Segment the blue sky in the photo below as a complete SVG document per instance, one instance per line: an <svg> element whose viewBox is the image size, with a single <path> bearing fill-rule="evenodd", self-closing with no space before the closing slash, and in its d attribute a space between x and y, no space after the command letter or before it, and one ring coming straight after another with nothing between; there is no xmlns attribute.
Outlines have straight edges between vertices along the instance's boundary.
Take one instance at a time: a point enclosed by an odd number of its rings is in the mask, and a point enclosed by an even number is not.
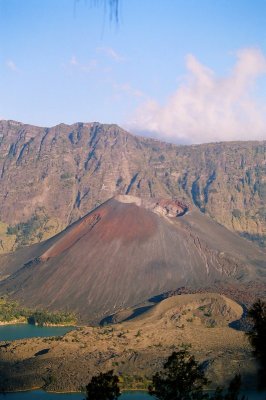
<svg viewBox="0 0 266 400"><path fill-rule="evenodd" d="M0 118L17 120L42 126L51 126L62 122L67 123L95 121L118 124L134 132L159 138L178 143L196 143L225 140L266 139L266 0L119 0L119 24L110 23L108 13L102 6L95 7L91 0L0 0Z"/></svg>

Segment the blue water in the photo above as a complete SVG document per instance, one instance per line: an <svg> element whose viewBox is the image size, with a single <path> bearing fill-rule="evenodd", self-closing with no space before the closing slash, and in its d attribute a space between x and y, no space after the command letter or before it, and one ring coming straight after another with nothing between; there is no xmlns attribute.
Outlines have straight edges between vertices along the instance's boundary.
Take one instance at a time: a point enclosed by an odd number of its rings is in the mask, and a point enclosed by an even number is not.
<svg viewBox="0 0 266 400"><path fill-rule="evenodd" d="M63 335L69 331L73 329L73 327L44 327L27 324L19 324L15 325L0 326L0 341L13 340L26 338L37 337L58 336Z"/></svg>
<svg viewBox="0 0 266 400"><path fill-rule="evenodd" d="M85 399L85 395L81 393L60 394L56 393L47 393L40 390L24 392L0 394L0 400L5 400L3 399L10 400L81 400ZM146 393L142 392L124 392L119 398L119 400L152 400L151 396Z"/></svg>
<svg viewBox="0 0 266 400"><path fill-rule="evenodd" d="M0 394L0 400L81 400L85 399L85 394L81 393L57 394L59 393L49 393L39 390L24 392ZM119 398L119 400L152 400L151 396L144 392L139 392L136 391L132 392L124 392ZM249 392L244 394L248 395L248 400L266 400L266 393L261 393Z"/></svg>
<svg viewBox="0 0 266 400"><path fill-rule="evenodd" d="M31 391L12 393L6 393L0 394L0 399L13 400L36 400L34 399L43 400L65 400L63 399L70 400L81 400L85 398L85 395L81 393L65 394L49 393L39 390L33 390L35 391Z"/></svg>

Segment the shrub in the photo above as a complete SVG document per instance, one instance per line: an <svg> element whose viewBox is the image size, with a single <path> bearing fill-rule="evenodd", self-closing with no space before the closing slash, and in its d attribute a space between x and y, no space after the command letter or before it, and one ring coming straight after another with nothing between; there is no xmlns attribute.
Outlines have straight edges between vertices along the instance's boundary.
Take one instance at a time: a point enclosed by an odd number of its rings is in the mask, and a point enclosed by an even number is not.
<svg viewBox="0 0 266 400"><path fill-rule="evenodd" d="M97 376L93 376L90 382L86 387L86 394L87 392L86 400L117 400L120 395L120 389L118 385L119 380L118 376L113 374L113 370L112 370L105 373L101 373Z"/></svg>
<svg viewBox="0 0 266 400"><path fill-rule="evenodd" d="M195 359L186 349L177 352L173 352L169 357L163 367L163 371L155 374L152 379L152 386L149 387L149 393L160 400L185 399L199 398L202 394L203 385L206 385L208 381L205 377L204 373Z"/></svg>

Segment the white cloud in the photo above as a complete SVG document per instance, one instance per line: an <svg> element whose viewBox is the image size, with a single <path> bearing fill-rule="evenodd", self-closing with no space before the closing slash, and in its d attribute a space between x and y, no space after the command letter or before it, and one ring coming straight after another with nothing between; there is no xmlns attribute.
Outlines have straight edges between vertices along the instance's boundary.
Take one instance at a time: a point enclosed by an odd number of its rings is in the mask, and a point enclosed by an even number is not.
<svg viewBox="0 0 266 400"><path fill-rule="evenodd" d="M200 63L193 55L188 55L186 60L187 76L182 80L177 89L164 105L161 105L153 99L148 100L135 112L131 123L127 126L135 132L148 133L167 140L186 143L197 143L228 140L237 140L266 139L266 104L256 98L253 90L257 81L260 76L266 75L266 58L259 49L243 49L237 52L235 65L227 76L221 78L217 77L213 71Z"/></svg>
<svg viewBox="0 0 266 400"><path fill-rule="evenodd" d="M7 68L14 72L18 72L18 69L14 61L10 59L6 61L6 64Z"/></svg>
<svg viewBox="0 0 266 400"><path fill-rule="evenodd" d="M121 62L125 61L125 58L113 49L114 48L108 47L100 47L96 49L98 53L101 53L105 55L110 58L116 62Z"/></svg>

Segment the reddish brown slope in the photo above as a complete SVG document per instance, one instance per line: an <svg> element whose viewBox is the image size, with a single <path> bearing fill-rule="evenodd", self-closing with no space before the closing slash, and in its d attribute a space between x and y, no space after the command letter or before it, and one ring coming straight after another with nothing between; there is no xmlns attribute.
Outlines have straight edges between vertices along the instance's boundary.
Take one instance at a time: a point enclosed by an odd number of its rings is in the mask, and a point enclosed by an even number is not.
<svg viewBox="0 0 266 400"><path fill-rule="evenodd" d="M176 219L163 217L133 203L125 203L115 199L111 199L55 237L35 247L27 253L19 253L17 260L12 259L12 272L18 270L0 284L0 293L8 293L29 306L45 307L51 309L69 309L77 312L94 322L124 307L135 305L151 297L184 285L198 286L210 285L214 282L257 279L259 274L263 275L263 253L253 245L240 238L202 215L198 218L195 212ZM204 231L199 227L204 221Z"/></svg>

